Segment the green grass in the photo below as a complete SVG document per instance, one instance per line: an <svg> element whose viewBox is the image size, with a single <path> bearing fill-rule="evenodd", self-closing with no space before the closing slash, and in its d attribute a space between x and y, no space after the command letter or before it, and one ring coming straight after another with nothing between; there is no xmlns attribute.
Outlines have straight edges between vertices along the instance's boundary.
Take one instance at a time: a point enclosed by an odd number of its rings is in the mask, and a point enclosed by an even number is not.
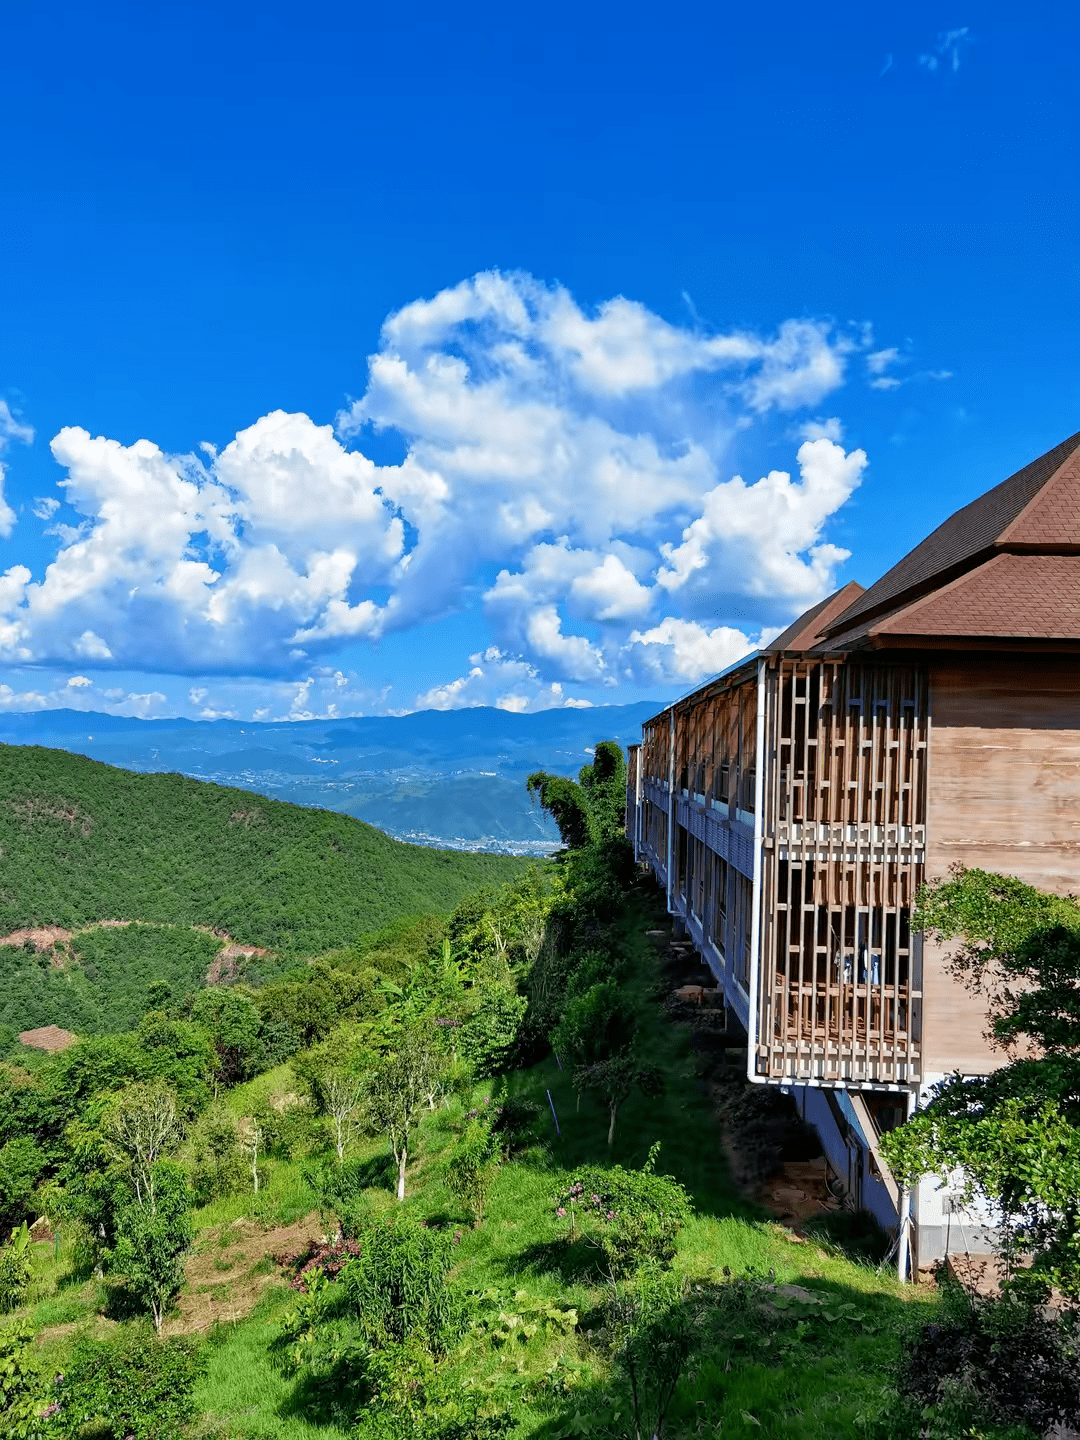
<svg viewBox="0 0 1080 1440"><path fill-rule="evenodd" d="M826 1440L864 1435L866 1420L877 1415L906 1330L935 1310L935 1296L812 1242L799 1244L736 1193L725 1162L716 1115L695 1073L685 1035L649 997L656 959L643 933L655 920L644 902L636 899L627 914L624 942L649 1052L666 1076L665 1092L655 1100L634 1096L623 1106L612 1151L606 1147L607 1113L590 1097L578 1105L569 1079L553 1059L478 1087L470 1103L509 1094L532 1098L542 1107L537 1144L499 1169L483 1226L473 1229L445 1183L446 1167L466 1106L459 1100L425 1118L408 1176L408 1205L417 1215L458 1235L453 1277L466 1290L498 1293L491 1312L535 1314L543 1304L575 1308L582 1324L572 1333L542 1327L531 1341L498 1345L475 1335L441 1366L449 1387L512 1411L516 1440L565 1440L572 1435L612 1436L612 1415L626 1405L604 1349L590 1336L607 1290L590 1256L562 1244L567 1222L555 1216L553 1196L571 1170L583 1162L640 1165L655 1140L662 1142L658 1166L688 1187L697 1212L680 1237L676 1267L693 1285L715 1285L748 1274L767 1284L797 1283L827 1301L800 1334L795 1316L730 1329L683 1377L664 1433L672 1440L708 1435ZM271 1347L293 1295L282 1283L270 1282L250 1316L215 1329L209 1340L209 1369L198 1388L201 1433L294 1440L344 1440L344 1432L304 1415L299 1387L274 1365ZM213 1251L222 1274L244 1276L253 1264L242 1239L231 1243L227 1227L241 1216L272 1226L290 1223L314 1208L299 1159L271 1161L266 1187L217 1201L197 1212L197 1251ZM40 1326L97 1325L99 1288L65 1283L66 1254L53 1257L51 1245L42 1251L31 1313ZM257 1103L296 1088L288 1065L230 1092L225 1103L240 1117ZM68 1335L45 1335L47 1363L62 1367ZM395 1204L389 1175L370 1192L374 1205L389 1211ZM377 1139L356 1147L356 1157L377 1162L386 1145ZM557 1139L546 1102L551 1091L563 1134Z"/></svg>
<svg viewBox="0 0 1080 1440"><path fill-rule="evenodd" d="M225 931L237 940L294 955L310 955L347 944L401 916L430 911L445 913L477 886L500 884L521 874L526 862L509 857L442 851L404 844L349 816L290 805L255 794L169 774L136 774L60 750L0 745L0 843L4 857L4 880L0 895L0 927L5 931L52 923L71 928L106 918L139 919L160 924L205 925Z"/></svg>
<svg viewBox="0 0 1080 1440"><path fill-rule="evenodd" d="M625 1165L640 1165L654 1140L661 1140L659 1168L681 1180L695 1200L696 1216L682 1234L675 1266L693 1283L718 1283L732 1276L755 1275L767 1283L803 1285L833 1306L854 1305L857 1319L831 1308L836 1321L815 1320L810 1335L797 1339L794 1320L771 1337L762 1335L701 1359L680 1386L665 1435L790 1436L794 1440L826 1440L861 1434L864 1419L877 1414L905 1330L934 1309L935 1297L924 1290L900 1287L893 1276L811 1243L797 1244L735 1192L722 1152L717 1120L695 1074L683 1033L646 1000L654 960L642 935L648 916L628 916L626 936L651 1054L667 1076L664 1094L655 1100L632 1097L621 1112L611 1159ZM552 1196L569 1172L583 1162L606 1161L607 1113L586 1097L579 1110L569 1078L552 1059L479 1088L472 1103L510 1093L542 1103L546 1143L500 1168L483 1226L474 1230L452 1197L443 1176L464 1107L458 1102L427 1118L408 1178L408 1206L433 1223L450 1226L459 1237L454 1278L469 1290L497 1290L506 1308L526 1311L544 1301L576 1309L587 1327L607 1293L597 1273L568 1267ZM539 1335L528 1344L497 1347L473 1340L443 1370L451 1385L512 1409L517 1440L561 1440L568 1435L613 1432L585 1428L614 1413L618 1389L603 1351L579 1333ZM288 1301L268 1298L258 1313L222 1337L199 1401L228 1430L287 1436L315 1434L292 1410L289 1387L267 1367L266 1346L273 1336L275 1316ZM564 1134L556 1139L545 1093L550 1089ZM376 1141L356 1149L359 1158L376 1158L385 1147ZM386 1209L393 1205L388 1181L372 1197Z"/></svg>

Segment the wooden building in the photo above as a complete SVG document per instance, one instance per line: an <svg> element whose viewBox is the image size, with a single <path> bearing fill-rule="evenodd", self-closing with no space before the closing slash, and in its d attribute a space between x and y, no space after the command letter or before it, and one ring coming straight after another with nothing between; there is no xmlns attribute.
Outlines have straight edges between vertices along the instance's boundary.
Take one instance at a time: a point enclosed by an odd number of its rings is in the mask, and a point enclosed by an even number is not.
<svg viewBox="0 0 1080 1440"><path fill-rule="evenodd" d="M627 823L636 851L667 889L668 905L713 970L733 1018L747 1031L750 1079L790 1087L851 1195L887 1225L901 1226L901 1264L911 1245L922 1265L950 1250L985 1248L984 1217L964 1212L934 1181L903 1197L876 1150L881 1131L901 1121L931 1084L952 1072L983 1073L1001 1061L985 1042L986 1009L948 976L939 952L910 927L914 898L923 879L944 875L955 862L1005 872L1060 893L1080 893L1080 435L1075 435L952 516L866 591L853 583L806 613L772 643L649 720L630 758Z"/></svg>

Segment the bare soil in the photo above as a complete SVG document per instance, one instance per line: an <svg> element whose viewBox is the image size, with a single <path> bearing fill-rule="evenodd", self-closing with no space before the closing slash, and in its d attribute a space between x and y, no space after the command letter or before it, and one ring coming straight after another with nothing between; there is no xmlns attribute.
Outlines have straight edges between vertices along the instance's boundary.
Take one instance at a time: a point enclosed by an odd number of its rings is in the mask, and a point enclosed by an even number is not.
<svg viewBox="0 0 1080 1440"><path fill-rule="evenodd" d="M283 1273L274 1260L277 1255L300 1252L309 1242L321 1239L321 1228L318 1216L315 1211L290 1226L267 1229L245 1218L201 1233L199 1250L187 1260L185 1285L176 1312L166 1321L162 1332L167 1335L202 1333L218 1323L239 1321L253 1310L267 1285L282 1278Z"/></svg>

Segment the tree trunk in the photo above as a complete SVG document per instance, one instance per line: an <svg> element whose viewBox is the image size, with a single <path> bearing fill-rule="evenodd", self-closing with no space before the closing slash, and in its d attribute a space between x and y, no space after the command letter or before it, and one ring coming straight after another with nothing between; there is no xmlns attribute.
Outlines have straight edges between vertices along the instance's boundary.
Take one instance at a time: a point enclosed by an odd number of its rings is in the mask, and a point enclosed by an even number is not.
<svg viewBox="0 0 1080 1440"><path fill-rule="evenodd" d="M397 1200L403 1201L405 1197L405 1177L407 1158L407 1148L403 1145L399 1155L397 1156L398 1164Z"/></svg>
<svg viewBox="0 0 1080 1440"><path fill-rule="evenodd" d="M344 1147L343 1122L340 1116L335 1116L336 1134L336 1151L339 1162L343 1161Z"/></svg>
<svg viewBox="0 0 1080 1440"><path fill-rule="evenodd" d="M613 1145L615 1132L618 1103L617 1101L609 1101L609 1110L610 1120L607 1138L607 1144L609 1148Z"/></svg>
<svg viewBox="0 0 1080 1440"><path fill-rule="evenodd" d="M163 1304L156 1300L152 1299L151 1302L152 1315L156 1333L160 1336L163 1320Z"/></svg>

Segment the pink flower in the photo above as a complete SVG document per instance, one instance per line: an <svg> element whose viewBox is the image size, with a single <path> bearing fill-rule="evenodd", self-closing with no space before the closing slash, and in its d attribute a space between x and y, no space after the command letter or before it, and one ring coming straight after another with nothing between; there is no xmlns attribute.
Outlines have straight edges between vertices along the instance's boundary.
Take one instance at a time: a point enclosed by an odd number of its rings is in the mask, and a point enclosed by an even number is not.
<svg viewBox="0 0 1080 1440"><path fill-rule="evenodd" d="M564 1207L561 1206L557 1208L556 1213L559 1218L564 1218L567 1212Z"/></svg>

